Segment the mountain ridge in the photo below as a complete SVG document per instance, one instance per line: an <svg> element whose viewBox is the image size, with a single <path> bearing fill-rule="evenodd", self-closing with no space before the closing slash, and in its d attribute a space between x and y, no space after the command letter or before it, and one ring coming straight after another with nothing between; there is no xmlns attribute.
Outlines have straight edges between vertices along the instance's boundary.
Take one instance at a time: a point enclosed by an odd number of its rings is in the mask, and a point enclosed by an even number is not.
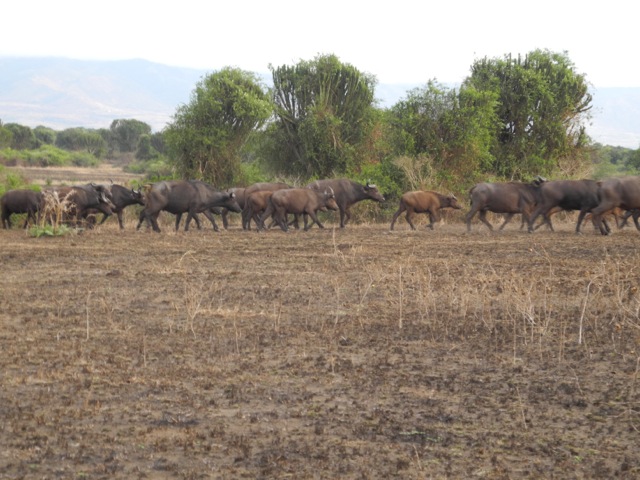
<svg viewBox="0 0 640 480"><path fill-rule="evenodd" d="M212 70L173 67L140 59L113 61L78 60L55 57L0 57L0 119L5 123L13 122L32 127L42 125L59 130L72 127L107 128L114 119L133 118L149 124L156 131L161 130L171 119L179 105L187 103L197 82ZM597 143L636 149L640 147L640 88L599 88L593 87L593 118L586 130ZM388 108L404 97L410 89L425 85L421 84L377 84L376 95L380 106ZM265 83L270 84L270 74L256 73Z"/></svg>

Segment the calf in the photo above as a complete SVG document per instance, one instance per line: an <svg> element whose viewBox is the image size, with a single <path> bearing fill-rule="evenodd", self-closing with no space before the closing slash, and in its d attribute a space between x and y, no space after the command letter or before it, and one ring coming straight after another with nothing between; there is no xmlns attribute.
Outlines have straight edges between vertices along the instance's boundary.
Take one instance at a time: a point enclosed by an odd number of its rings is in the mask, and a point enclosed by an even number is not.
<svg viewBox="0 0 640 480"><path fill-rule="evenodd" d="M329 190L321 192L308 188L295 188L293 189L285 189L276 191L271 195L268 206L261 218L262 225L269 216L273 215L274 219L283 231L288 231L287 214L305 214L304 230L307 231L316 223L320 229L324 227L317 217L317 212L325 208L333 210L338 210L333 191ZM313 220L309 225L307 222L307 215Z"/></svg>
<svg viewBox="0 0 640 480"><path fill-rule="evenodd" d="M459 209L461 208L455 196L451 195L447 196L431 191L411 191L403 194L400 200L399 208L393 216L389 230L393 230L396 220L400 214L406 211L405 219L410 226L412 230L416 230L412 220L416 213L424 213L429 215L430 221L429 227L433 230L435 222L439 221L439 210L442 208L448 208Z"/></svg>

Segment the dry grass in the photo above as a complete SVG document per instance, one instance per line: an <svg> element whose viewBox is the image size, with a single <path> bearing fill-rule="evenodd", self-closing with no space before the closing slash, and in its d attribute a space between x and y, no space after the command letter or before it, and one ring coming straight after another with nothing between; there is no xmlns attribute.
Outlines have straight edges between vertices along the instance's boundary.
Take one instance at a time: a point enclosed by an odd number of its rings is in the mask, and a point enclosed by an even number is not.
<svg viewBox="0 0 640 480"><path fill-rule="evenodd" d="M172 232L169 215L163 233L135 232L132 212L123 233L114 221L80 235L32 240L19 231L2 232L4 285L0 295L2 360L0 470L9 477L36 477L319 478L471 478L633 477L638 475L640 309L638 233L628 228L605 238L586 228L583 236L573 235L573 223L556 222L557 232L522 233L514 226L498 235L476 225L470 235L454 215L434 231L397 229L375 224L299 232L243 232L236 222L229 231Z"/></svg>

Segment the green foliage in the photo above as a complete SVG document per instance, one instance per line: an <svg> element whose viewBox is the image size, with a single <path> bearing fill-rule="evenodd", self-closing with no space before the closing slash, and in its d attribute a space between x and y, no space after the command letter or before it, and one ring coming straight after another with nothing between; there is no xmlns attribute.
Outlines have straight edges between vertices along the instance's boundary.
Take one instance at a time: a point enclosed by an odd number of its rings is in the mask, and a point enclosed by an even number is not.
<svg viewBox="0 0 640 480"><path fill-rule="evenodd" d="M39 147L43 145L54 145L56 140L57 132L50 128L43 126L38 126L32 130L36 141L35 147Z"/></svg>
<svg viewBox="0 0 640 480"><path fill-rule="evenodd" d="M272 105L264 88L254 74L234 68L226 68L202 78L192 93L189 104L178 107L174 120L164 131L164 138L170 158L181 178L192 178L203 179L219 186L232 186L238 177L240 170L240 152L243 145L254 130L262 126L272 113Z"/></svg>
<svg viewBox="0 0 640 480"><path fill-rule="evenodd" d="M40 187L36 185L29 184L24 176L14 173L7 171L4 166L0 165L0 197L7 191L17 189L23 189L27 188L36 191L40 191Z"/></svg>
<svg viewBox="0 0 640 480"><path fill-rule="evenodd" d="M383 195L388 198L398 198L405 190L404 180L402 172L393 162L387 160L379 163L370 163L362 165L359 172L349 174L348 177L363 184L369 183L375 184Z"/></svg>
<svg viewBox="0 0 640 480"><path fill-rule="evenodd" d="M0 119L0 149L8 148L11 146L13 139L13 135L11 131L5 127Z"/></svg>
<svg viewBox="0 0 640 480"><path fill-rule="evenodd" d="M592 177L596 179L601 179L612 176L635 175L640 175L640 148L635 150L622 147L604 146L597 143L591 150L592 165L593 167Z"/></svg>
<svg viewBox="0 0 640 480"><path fill-rule="evenodd" d="M135 158L139 160L148 160L156 158L160 155L153 147L151 141L151 135L145 134L139 137L137 146L135 154Z"/></svg>
<svg viewBox="0 0 640 480"><path fill-rule="evenodd" d="M39 148L34 150L24 150L4 149L0 150L0 163L7 165L17 165L46 167L51 166L68 166L72 165L76 166L87 167L97 166L100 162L96 157L86 152L71 152L49 145L44 145Z"/></svg>
<svg viewBox="0 0 640 480"><path fill-rule="evenodd" d="M21 125L14 123L7 123L3 127L12 133L10 147L17 150L22 150L34 148L36 144L36 139L34 134L30 127Z"/></svg>
<svg viewBox="0 0 640 480"><path fill-rule="evenodd" d="M78 152L83 151L88 153L100 159L106 152L107 148L107 144L104 138L98 131L84 128L70 128L62 131L57 134L56 139L55 146L62 149Z"/></svg>
<svg viewBox="0 0 640 480"><path fill-rule="evenodd" d="M167 158L163 156L159 156L153 159L147 160L137 161L124 167L124 171L144 175L146 180L154 182L157 181L173 179L176 177L173 165L169 162Z"/></svg>
<svg viewBox="0 0 640 480"><path fill-rule="evenodd" d="M238 177L237 185L249 185L260 182L265 182L270 181L269 177L266 173L260 162L243 162L240 166L240 173Z"/></svg>
<svg viewBox="0 0 640 480"><path fill-rule="evenodd" d="M431 81L424 87L409 91L406 98L392 107L387 116L390 132L389 136L393 155L397 157L395 162L405 174L407 187L412 189L423 188L436 181L441 182L445 180L449 183L465 184L471 182L482 173L491 160L492 133L496 120L495 114L496 96L490 92L481 92L471 87L464 87L457 91Z"/></svg>
<svg viewBox="0 0 640 480"><path fill-rule="evenodd" d="M141 137L151 135L151 126L139 120L131 119L117 119L112 122L110 127L109 144L112 150L116 150L120 152L133 152L137 150Z"/></svg>
<svg viewBox="0 0 640 480"><path fill-rule="evenodd" d="M553 53L548 51L536 50L523 57L506 56L502 59L482 59L475 62L471 69L471 75L463 84L465 88L473 88L479 92L490 92L497 96L496 115L499 120L493 133L494 140L491 150L493 160L492 169L497 175L508 178L526 178L537 174L552 175L559 166L563 158L570 157L575 165L575 159L587 159L585 148L589 143L584 124L588 119L592 100L584 75L577 74L566 53Z"/></svg>
<svg viewBox="0 0 640 480"><path fill-rule="evenodd" d="M73 229L64 224L57 225L47 224L42 224L30 227L29 232L29 236L36 238L45 237L64 236L73 233Z"/></svg>
<svg viewBox="0 0 640 480"><path fill-rule="evenodd" d="M368 152L364 147L374 129L376 116L373 106L375 80L348 64L342 64L335 55L317 56L314 61L302 61L294 66L271 67L274 85L273 91L276 119L269 127L270 143L265 145L264 156L274 170L286 174L299 175L305 178L339 175L351 170L356 170L367 158L361 154Z"/></svg>

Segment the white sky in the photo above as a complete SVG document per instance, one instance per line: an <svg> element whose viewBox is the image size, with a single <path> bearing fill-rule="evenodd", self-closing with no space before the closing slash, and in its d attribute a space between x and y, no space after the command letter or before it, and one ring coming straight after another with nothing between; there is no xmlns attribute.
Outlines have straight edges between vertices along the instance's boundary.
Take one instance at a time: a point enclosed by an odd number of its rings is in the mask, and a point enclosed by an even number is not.
<svg viewBox="0 0 640 480"><path fill-rule="evenodd" d="M375 75L380 83L422 84L433 78L443 83L458 83L468 76L470 67L475 59L502 57L506 54L525 54L537 48L567 53L577 69L595 87L640 87L640 64L637 53L637 9L631 0L587 1L562 0L529 2L490 0L439 2L397 0L388 2L323 0L314 2L279 0L228 0L224 1L184 0L173 2L138 0L95 2L84 0L22 0L3 3L0 33L0 56L57 56L81 59L125 59L140 58L169 65L191 67L213 71L229 65L253 72L268 72L268 65L292 65L301 60L312 60L317 54L333 54L362 71Z"/></svg>

